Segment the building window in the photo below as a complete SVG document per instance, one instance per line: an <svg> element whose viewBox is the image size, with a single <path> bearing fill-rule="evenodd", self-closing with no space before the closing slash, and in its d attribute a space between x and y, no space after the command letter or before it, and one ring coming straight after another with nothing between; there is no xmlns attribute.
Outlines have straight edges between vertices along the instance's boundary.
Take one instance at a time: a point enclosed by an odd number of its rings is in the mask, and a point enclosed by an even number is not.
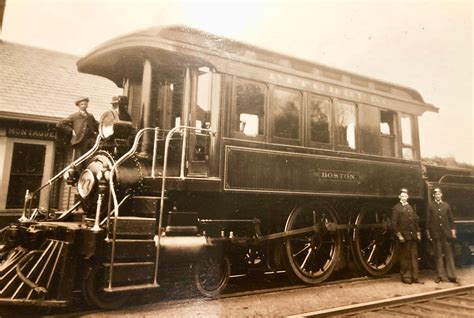
<svg viewBox="0 0 474 318"><path fill-rule="evenodd" d="M24 204L24 198L27 188L31 192L40 187L43 176L46 150L46 145L29 144L19 143L14 143L13 146L12 160L6 207L7 208L22 208ZM35 196L33 203L33 206L38 206L39 196Z"/></svg>
<svg viewBox="0 0 474 318"><path fill-rule="evenodd" d="M412 123L412 119L410 115L402 114L401 117L401 129L402 139L401 137L402 143L402 158L410 160L414 159L413 146Z"/></svg>
<svg viewBox="0 0 474 318"><path fill-rule="evenodd" d="M310 131L310 141L318 143L330 143L330 100L315 96L310 96L308 106L309 127Z"/></svg>
<svg viewBox="0 0 474 318"><path fill-rule="evenodd" d="M356 149L356 105L352 103L340 101L336 104L335 111L335 116L337 129L336 134L336 141L338 145L348 147L352 149Z"/></svg>
<svg viewBox="0 0 474 318"><path fill-rule="evenodd" d="M271 107L273 115L273 137L298 140L300 139L301 106L301 94L297 91L279 88L275 88L272 93L272 102Z"/></svg>
<svg viewBox="0 0 474 318"><path fill-rule="evenodd" d="M264 122L265 124L265 102L267 87L262 84L241 79L236 79L235 84L235 115L233 131L242 133L246 136L255 137L264 135L265 129Z"/></svg>

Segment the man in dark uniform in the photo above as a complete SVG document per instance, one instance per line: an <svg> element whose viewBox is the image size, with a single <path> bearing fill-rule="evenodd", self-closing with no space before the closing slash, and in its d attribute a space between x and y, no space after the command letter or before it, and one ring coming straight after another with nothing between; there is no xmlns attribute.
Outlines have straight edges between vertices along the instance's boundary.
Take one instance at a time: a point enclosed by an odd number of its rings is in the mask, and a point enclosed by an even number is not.
<svg viewBox="0 0 474 318"><path fill-rule="evenodd" d="M440 188L434 188L433 193L434 200L428 203L426 220L427 230L427 236L429 240L432 240L434 250L436 266L436 275L435 282L438 283L446 278L451 282L457 283L454 260L452 249L449 241L455 239L456 239L456 233L453 215L449 204L442 201L442 192Z"/></svg>
<svg viewBox="0 0 474 318"><path fill-rule="evenodd" d="M59 122L57 126L66 130L72 133L70 143L73 149L73 161L80 157L85 153L93 146L98 130L98 124L93 115L87 112L89 98L85 97L81 97L75 101L75 105L77 106L79 111L72 114Z"/></svg>
<svg viewBox="0 0 474 318"><path fill-rule="evenodd" d="M399 199L401 200L393 207L391 220L392 226L400 243L400 267L401 281L406 284L419 283L424 283L418 279L418 262L417 241L421 239L421 235L418 223L418 217L408 201L408 190L404 188L400 190Z"/></svg>

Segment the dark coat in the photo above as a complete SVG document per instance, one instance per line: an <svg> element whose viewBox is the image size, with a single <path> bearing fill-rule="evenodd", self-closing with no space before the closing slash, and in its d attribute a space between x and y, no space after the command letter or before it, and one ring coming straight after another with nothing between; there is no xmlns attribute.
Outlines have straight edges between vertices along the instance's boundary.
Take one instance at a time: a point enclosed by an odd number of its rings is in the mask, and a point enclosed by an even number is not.
<svg viewBox="0 0 474 318"><path fill-rule="evenodd" d="M72 114L66 118L60 121L57 126L71 132L74 131L71 138L70 142L72 146L76 145L88 139L93 138L97 135L98 127L98 123L92 114L88 113L87 112L87 116L82 115L80 111Z"/></svg>
<svg viewBox="0 0 474 318"><path fill-rule="evenodd" d="M420 230L418 224L418 217L411 206L408 204L404 206L399 202L392 208L392 213L391 224L393 229L396 233L400 232L405 240L417 240L417 234Z"/></svg>
<svg viewBox="0 0 474 318"><path fill-rule="evenodd" d="M428 204L426 219L427 230L428 230L432 238L436 239L443 238L452 238L451 230L455 228L453 215L449 204L445 202L441 201L439 204L433 201Z"/></svg>

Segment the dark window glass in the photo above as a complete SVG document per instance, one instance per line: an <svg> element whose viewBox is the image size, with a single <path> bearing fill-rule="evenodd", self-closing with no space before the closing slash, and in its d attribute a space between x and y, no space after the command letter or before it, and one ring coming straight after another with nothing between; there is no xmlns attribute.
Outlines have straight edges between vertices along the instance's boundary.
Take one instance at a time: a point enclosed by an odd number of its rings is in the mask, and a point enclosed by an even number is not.
<svg viewBox="0 0 474 318"><path fill-rule="evenodd" d="M273 133L274 137L293 139L300 139L301 98L301 94L296 91L285 90L276 88L272 94L273 129Z"/></svg>
<svg viewBox="0 0 474 318"><path fill-rule="evenodd" d="M336 138L338 145L346 146L352 149L356 149L356 108L355 104L347 102L343 102L339 101L336 106L335 111L336 122L337 128Z"/></svg>
<svg viewBox="0 0 474 318"><path fill-rule="evenodd" d="M235 85L235 103L236 115L234 127L234 130L243 133L248 136L253 136L264 135L265 128L264 126L266 85L261 84L240 79L237 79Z"/></svg>
<svg viewBox="0 0 474 318"><path fill-rule="evenodd" d="M330 101L319 97L310 96L308 106L308 110L310 126L310 142L326 143L330 143L330 129L329 125L330 111Z"/></svg>
<svg viewBox="0 0 474 318"><path fill-rule="evenodd" d="M24 197L27 189L31 192L40 187L43 174L46 146L42 145L14 143L11 169L6 208L22 208L24 203ZM37 206L39 198L40 197L36 196L32 206Z"/></svg>

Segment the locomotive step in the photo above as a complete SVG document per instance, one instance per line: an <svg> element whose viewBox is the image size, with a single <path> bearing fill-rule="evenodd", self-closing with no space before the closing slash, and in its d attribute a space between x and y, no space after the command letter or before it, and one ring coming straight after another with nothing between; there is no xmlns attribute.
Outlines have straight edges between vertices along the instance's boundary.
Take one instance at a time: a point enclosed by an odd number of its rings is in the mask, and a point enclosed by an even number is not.
<svg viewBox="0 0 474 318"><path fill-rule="evenodd" d="M131 284L146 284L152 282L154 276L155 264L154 262L113 262L113 269L112 284L115 285L114 287L130 285ZM104 263L105 272L107 280L108 280L110 276L111 263Z"/></svg>
<svg viewBox="0 0 474 318"><path fill-rule="evenodd" d="M129 198L123 205L120 210L122 215L136 216L147 217L154 217L155 213L158 209L161 198L160 196L148 196L145 195L141 196L134 196Z"/></svg>
<svg viewBox="0 0 474 318"><path fill-rule="evenodd" d="M141 284L125 286L118 287L106 288L103 290L106 292L121 292L126 291L139 290L157 288L161 286L158 284L153 283L151 284Z"/></svg>
<svg viewBox="0 0 474 318"><path fill-rule="evenodd" d="M156 256L156 247L154 239L116 239L115 242L114 261L118 260L122 261L127 260L154 260ZM111 251L113 242L110 239L106 244L106 251L105 255L109 258L111 257Z"/></svg>
<svg viewBox="0 0 474 318"><path fill-rule="evenodd" d="M155 218L126 216L118 217L119 218L112 217L109 225L110 233L113 233L114 226L114 222L116 222L116 234L120 237L124 236L131 237L129 236L138 237L151 237L155 235L157 222Z"/></svg>

